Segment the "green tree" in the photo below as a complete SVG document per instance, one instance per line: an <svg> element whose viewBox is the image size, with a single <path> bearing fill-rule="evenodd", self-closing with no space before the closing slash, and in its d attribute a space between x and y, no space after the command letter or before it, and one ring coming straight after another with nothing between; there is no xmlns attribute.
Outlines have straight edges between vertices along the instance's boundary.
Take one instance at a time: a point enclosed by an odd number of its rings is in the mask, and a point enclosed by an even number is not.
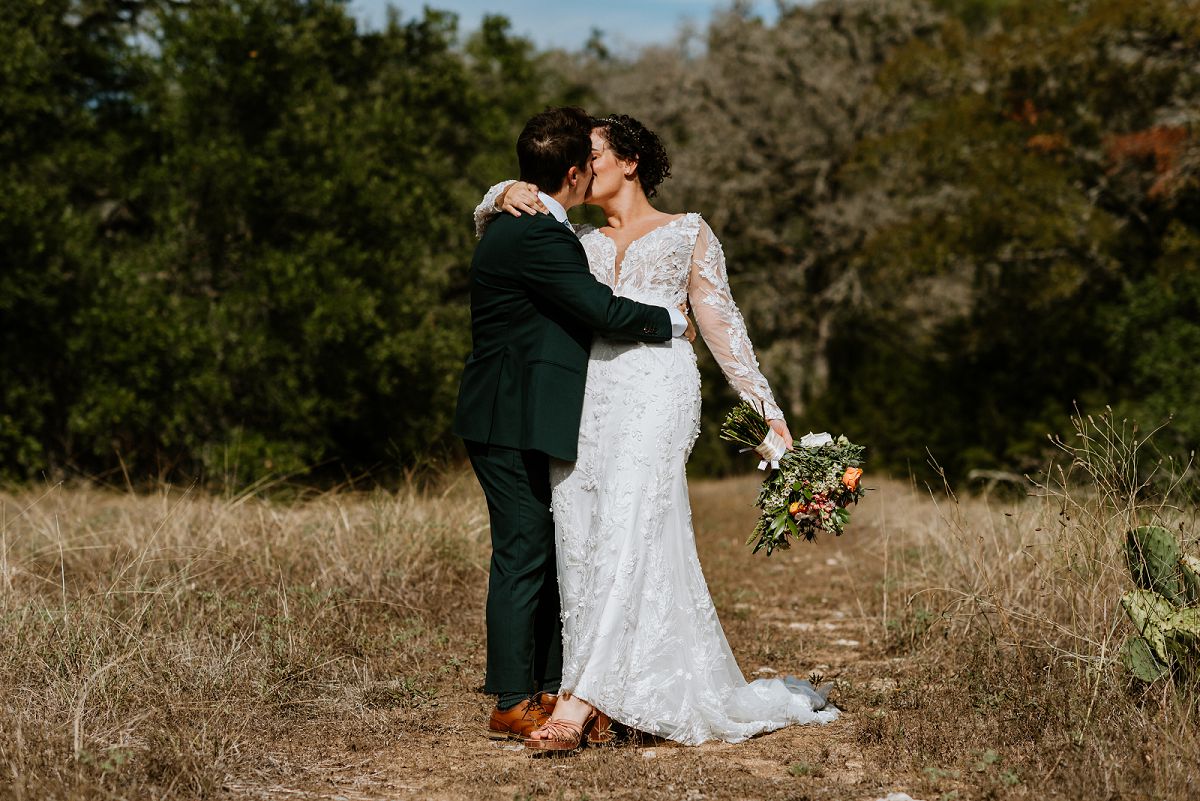
<svg viewBox="0 0 1200 801"><path fill-rule="evenodd" d="M1173 256L1196 226L1197 3L1180 0L1096 0L1072 5L1021 0L952 0L886 4L833 0L784 10L777 25L768 26L740 8L713 21L700 52L687 41L614 64L581 57L578 67L594 73L604 104L633 113L667 136L676 174L664 193L665 206L704 211L727 246L735 290L764 363L797 428L836 428L870 443L875 464L919 468L929 449L953 474L979 467L1037 468L1048 432L1063 430L1074 402L1092 406L1118 400L1144 412L1178 406L1193 380L1160 357L1148 358L1125 322L1164 274L1181 276L1188 259ZM1179 294L1155 306L1172 332L1190 307ZM710 368L706 409L721 414L730 400ZM1161 387L1174 386L1171 404L1157 399L1147 359L1164 366ZM709 466L723 464L711 438L698 449ZM1180 432L1193 444L1197 435L1179 412Z"/></svg>
<svg viewBox="0 0 1200 801"><path fill-rule="evenodd" d="M112 190L121 177L123 159L144 137L133 96L146 78L148 65L143 53L127 43L140 32L139 18L156 4L126 0L15 0L0 13L0 254L0 471L31 472L48 466L54 455L74 447L68 422L70 398L77 390L80 374L71 360L72 319L92 302L84 274L102 269L106 236L123 224L128 214Z"/></svg>
<svg viewBox="0 0 1200 801"><path fill-rule="evenodd" d="M469 211L481 181L511 164L515 128L554 91L528 42L510 36L505 20L492 17L471 41L460 42L454 15L430 10L410 21L393 12L383 31L362 32L337 0L253 0L196 4L113 3L103 7L107 26L76 21L90 6L65 1L33 5L5 31L11 75L5 109L31 109L6 130L14 211L4 210L4 242L13 264L3 279L21 291L7 294L4 429L0 463L9 474L24 475L50 467L102 475L121 468L139 476L229 475L239 482L329 464L328 472L374 470L382 477L447 442L461 358L469 348L463 292L472 243ZM83 54L72 61L61 55L73 47Z"/></svg>

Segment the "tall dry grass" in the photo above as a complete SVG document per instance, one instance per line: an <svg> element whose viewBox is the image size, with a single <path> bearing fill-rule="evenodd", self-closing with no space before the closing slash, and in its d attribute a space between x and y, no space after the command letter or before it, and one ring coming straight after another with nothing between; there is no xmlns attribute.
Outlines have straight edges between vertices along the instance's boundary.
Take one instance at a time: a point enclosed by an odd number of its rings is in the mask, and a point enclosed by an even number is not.
<svg viewBox="0 0 1200 801"><path fill-rule="evenodd" d="M924 772L930 793L953 799L965 771L993 776L990 793L998 797L1031 789L1064 798L1200 798L1200 716L1196 687L1164 681L1149 687L1133 682L1120 666L1119 650L1132 629L1118 602L1132 585L1122 548L1126 530L1149 522L1177 530L1185 547L1196 552L1196 508L1174 504L1187 469L1156 456L1152 435L1109 414L1076 418L1073 436L1056 440L1061 456L1043 475L1029 481L1023 497L986 495L959 497L946 485L911 492L907 507L895 503L888 513L903 531L889 550L883 617L894 652L918 656L924 667L907 705L929 710L897 720L866 720L859 735L894 758ZM969 753L988 758L963 765Z"/></svg>
<svg viewBox="0 0 1200 801"><path fill-rule="evenodd" d="M437 690L434 678L461 673L464 681L478 673L462 657L481 650L449 606L477 604L486 552L486 517L465 476L437 492L330 494L285 504L250 496L218 498L170 488L142 496L89 488L44 487L0 494L0 796L20 799L212 797L232 775L244 777L262 769L269 743L303 726L333 737L383 737L405 711L417 715Z"/></svg>
<svg viewBox="0 0 1200 801"><path fill-rule="evenodd" d="M46 487L0 492L0 798L40 799L260 797L274 786L282 796L329 781L317 761L332 754L380 754L423 737L475 738L487 698L473 693L483 672L482 607L488 551L486 509L471 475L450 475L437 490L325 494L284 502L254 495L220 497L168 488L142 495L84 487ZM771 625L745 627L736 598L750 583L765 610L808 617L827 595L851 593L858 611L890 653L834 657L857 683L843 688L846 733L875 774L926 799L1022 798L1189 799L1200 796L1200 730L1194 689L1162 683L1146 688L1131 684L1117 662L1118 647L1130 631L1117 601L1129 582L1120 547L1127 526L1152 521L1175 528L1194 549L1195 509L1173 506L1171 482L1156 481L1146 441L1108 418L1083 419L1051 471L1023 497L969 496L888 482L855 519L860 529L825 549L849 548L854 569L781 597L779 577L791 564L779 559L705 565L737 646L767 662L805 659ZM713 554L739 551L753 485L740 481L698 483L692 498L702 510L699 535ZM436 751L409 769L469 788L521 785L539 770L508 761L492 781L461 784L471 770ZM579 779L601 787L643 765L617 756L591 760ZM711 786L716 797L740 797L736 771ZM797 787L763 781L775 798L796 797ZM658 776L687 784L664 763ZM679 770L701 769L688 756ZM834 786L819 797L841 797Z"/></svg>

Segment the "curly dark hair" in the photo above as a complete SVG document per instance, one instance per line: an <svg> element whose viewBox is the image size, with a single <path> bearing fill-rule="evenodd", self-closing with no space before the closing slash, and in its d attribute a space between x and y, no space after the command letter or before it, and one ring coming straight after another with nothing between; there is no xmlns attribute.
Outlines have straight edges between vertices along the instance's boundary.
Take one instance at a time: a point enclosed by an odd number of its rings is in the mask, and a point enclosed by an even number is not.
<svg viewBox="0 0 1200 801"><path fill-rule="evenodd" d="M658 186L671 175L669 157L659 137L636 119L622 114L593 119L594 128L599 129L618 158L627 161L636 161L638 178L647 197L654 197Z"/></svg>

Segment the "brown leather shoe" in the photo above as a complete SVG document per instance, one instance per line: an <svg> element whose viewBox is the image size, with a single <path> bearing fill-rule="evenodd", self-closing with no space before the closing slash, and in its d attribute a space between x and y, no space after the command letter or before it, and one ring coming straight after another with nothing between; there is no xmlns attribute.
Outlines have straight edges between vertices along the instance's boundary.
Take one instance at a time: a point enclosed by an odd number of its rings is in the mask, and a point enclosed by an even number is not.
<svg viewBox="0 0 1200 801"><path fill-rule="evenodd" d="M617 737L616 733L613 728L613 722L610 717L602 712L597 711L597 717L595 722L587 733L587 740L589 744L596 745L603 745L611 743L615 741Z"/></svg>
<svg viewBox="0 0 1200 801"><path fill-rule="evenodd" d="M549 720L549 714L535 696L507 710L494 709L489 722L487 734L490 739L525 739L533 729L540 727Z"/></svg>
<svg viewBox="0 0 1200 801"><path fill-rule="evenodd" d="M557 694L542 691L535 694L534 698L542 707L546 711L547 715L552 715L555 706L558 698Z"/></svg>

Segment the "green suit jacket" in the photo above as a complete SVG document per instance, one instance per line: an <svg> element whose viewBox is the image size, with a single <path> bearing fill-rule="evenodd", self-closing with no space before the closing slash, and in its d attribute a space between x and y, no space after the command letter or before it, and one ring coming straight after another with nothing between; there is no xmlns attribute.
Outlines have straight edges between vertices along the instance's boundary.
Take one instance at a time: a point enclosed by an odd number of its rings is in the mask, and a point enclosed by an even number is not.
<svg viewBox="0 0 1200 801"><path fill-rule="evenodd" d="M471 314L473 347L462 376L453 432L464 439L522 450L536 450L569 462L575 459L589 352L594 332L612 338L652 342L665 342L673 336L667 310L614 296L610 288L596 280L588 270L586 254L573 232L548 214L515 216L501 215L490 224L475 252L470 271Z"/></svg>

